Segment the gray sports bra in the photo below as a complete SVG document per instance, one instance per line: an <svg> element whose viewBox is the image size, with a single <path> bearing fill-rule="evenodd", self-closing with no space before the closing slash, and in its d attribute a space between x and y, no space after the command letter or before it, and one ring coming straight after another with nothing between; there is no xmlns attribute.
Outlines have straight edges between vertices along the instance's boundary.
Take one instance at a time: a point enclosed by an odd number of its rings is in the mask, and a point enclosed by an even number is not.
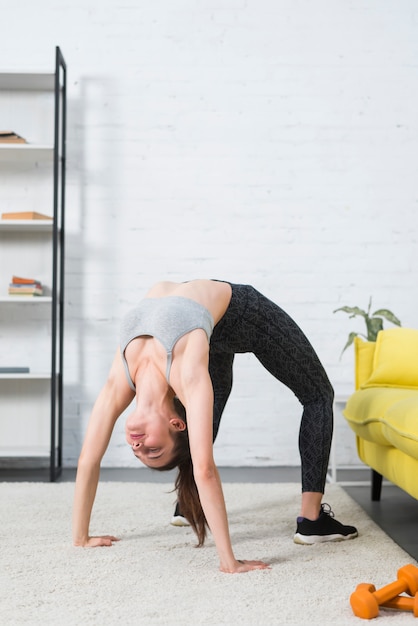
<svg viewBox="0 0 418 626"><path fill-rule="evenodd" d="M163 345L167 352L166 379L168 383L172 362L172 352L177 341L190 331L200 328L206 332L209 342L214 326L214 321L212 315L205 307L191 299L179 296L169 296L160 298L146 298L124 316L121 327L120 347L128 382L131 388L135 391L135 386L130 376L125 354L125 350L128 344L134 339L141 336L153 336Z"/></svg>

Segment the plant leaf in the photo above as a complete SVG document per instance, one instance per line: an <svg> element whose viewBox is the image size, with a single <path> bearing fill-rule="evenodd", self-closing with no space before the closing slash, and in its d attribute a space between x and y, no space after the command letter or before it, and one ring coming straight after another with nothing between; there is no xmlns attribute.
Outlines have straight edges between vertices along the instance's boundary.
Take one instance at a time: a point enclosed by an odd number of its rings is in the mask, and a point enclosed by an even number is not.
<svg viewBox="0 0 418 626"><path fill-rule="evenodd" d="M376 341L378 332L383 331L383 320L379 317L372 317L366 320L366 324L368 333L368 338L367 336L368 341Z"/></svg>
<svg viewBox="0 0 418 626"><path fill-rule="evenodd" d="M388 321L398 326L401 326L401 323L399 319L390 311L386 309L379 309L373 313L373 316L379 316L384 318Z"/></svg>
<svg viewBox="0 0 418 626"><path fill-rule="evenodd" d="M345 345L341 353L340 357L340 359L342 355L349 346L352 345L353 341L354 341L355 337L359 335L359 333L353 332L351 332L348 337L347 343Z"/></svg>
<svg viewBox="0 0 418 626"><path fill-rule="evenodd" d="M351 307L345 306L332 311L335 313L339 311L342 311L347 313L350 314L350 317L354 317L358 315L362 316L362 317L366 318L367 316L366 312L358 307Z"/></svg>

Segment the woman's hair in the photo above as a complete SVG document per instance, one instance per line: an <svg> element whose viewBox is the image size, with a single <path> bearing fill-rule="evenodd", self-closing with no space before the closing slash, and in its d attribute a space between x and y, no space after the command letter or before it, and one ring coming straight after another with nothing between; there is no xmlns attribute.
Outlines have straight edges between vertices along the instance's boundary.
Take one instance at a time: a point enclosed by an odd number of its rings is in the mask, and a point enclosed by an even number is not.
<svg viewBox="0 0 418 626"><path fill-rule="evenodd" d="M180 512L188 521L196 534L198 539L198 547L203 546L206 537L207 521L200 500L197 487L194 478L192 461L190 452L188 432L186 428L185 430L176 432L173 436L175 443L172 457L169 463L163 466L154 468L160 471L168 471L178 467L178 473L175 482L175 489L177 493L177 499ZM176 397L173 402L175 409L180 418L186 423L186 415L184 407Z"/></svg>

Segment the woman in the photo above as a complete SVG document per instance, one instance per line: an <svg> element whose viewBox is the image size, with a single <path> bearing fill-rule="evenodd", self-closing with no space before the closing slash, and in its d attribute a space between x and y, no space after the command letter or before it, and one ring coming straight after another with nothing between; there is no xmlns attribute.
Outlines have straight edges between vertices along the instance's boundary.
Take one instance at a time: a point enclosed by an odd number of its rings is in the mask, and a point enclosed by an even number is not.
<svg viewBox="0 0 418 626"><path fill-rule="evenodd" d="M232 387L232 365L235 353L252 352L269 372L293 391L303 406L299 440L302 468L302 500L294 541L300 544L349 539L358 535L353 526L343 526L322 503L333 428L333 390L318 357L302 331L284 311L250 286L211 280L194 280L186 283L161 282L155 285L141 302L123 319L120 346L117 351L107 380L94 406L78 464L73 519L73 541L78 546L110 545L116 538L112 536L89 537L89 523L99 477L100 462L109 442L115 421L136 396L136 408L126 421L126 438L136 457L149 467L161 470L179 469L176 486L180 509L198 535L199 545L203 545L207 523L212 533L220 559L220 571L231 573L269 568L264 562L236 560L232 549L221 482L213 457L213 439L219 426L219 420Z"/></svg>

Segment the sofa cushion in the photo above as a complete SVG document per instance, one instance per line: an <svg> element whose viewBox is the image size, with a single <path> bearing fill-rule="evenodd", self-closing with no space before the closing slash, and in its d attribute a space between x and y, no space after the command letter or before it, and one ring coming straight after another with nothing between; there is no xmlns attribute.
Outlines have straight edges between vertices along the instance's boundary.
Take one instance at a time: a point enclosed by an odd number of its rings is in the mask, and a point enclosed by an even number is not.
<svg viewBox="0 0 418 626"><path fill-rule="evenodd" d="M378 334L374 356L372 376L362 385L362 388L379 387L392 387L408 389L414 389L418 388L418 330L406 328L394 328L381 331Z"/></svg>
<svg viewBox="0 0 418 626"><path fill-rule="evenodd" d="M408 398L395 403L386 412L384 419L384 423L382 426L382 431L385 437L392 445L408 455L418 459L418 393L417 396Z"/></svg>
<svg viewBox="0 0 418 626"><path fill-rule="evenodd" d="M343 414L356 434L365 439L386 446L394 445L388 437L385 429L387 412L396 404L410 399L412 406L415 402L416 411L418 412L418 392L414 390L395 388L382 388L376 387L374 388L362 389L352 394L349 399L344 409Z"/></svg>

